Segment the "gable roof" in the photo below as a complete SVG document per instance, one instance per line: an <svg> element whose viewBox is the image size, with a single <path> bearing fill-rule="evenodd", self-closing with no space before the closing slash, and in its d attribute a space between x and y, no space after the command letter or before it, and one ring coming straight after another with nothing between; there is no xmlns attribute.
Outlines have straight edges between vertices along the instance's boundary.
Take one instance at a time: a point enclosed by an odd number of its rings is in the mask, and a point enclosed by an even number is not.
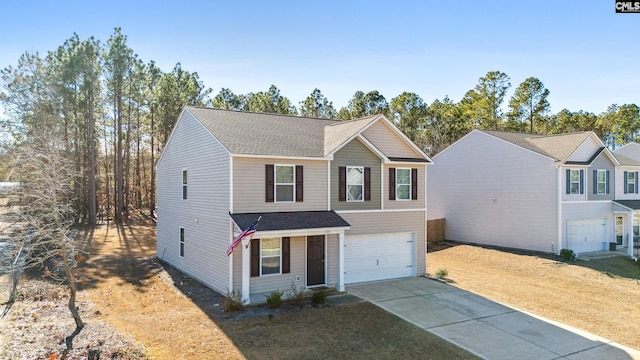
<svg viewBox="0 0 640 360"><path fill-rule="evenodd" d="M265 113L259 113L190 106L184 109L195 117L231 154L240 155L273 156L325 158L355 138L375 122L380 121L390 122L382 115L375 115L350 121L324 119ZM430 164L430 159L409 140L405 136L397 135L420 154L420 158Z"/></svg>
<svg viewBox="0 0 640 360"><path fill-rule="evenodd" d="M478 130L507 141L524 148L541 154L559 161L563 161L569 157L593 132L589 131L575 133L551 135L532 134L487 130Z"/></svg>
<svg viewBox="0 0 640 360"><path fill-rule="evenodd" d="M294 230L303 229L320 229L341 227L346 229L351 225L331 209L330 211L309 211L287 212L246 213L239 213L229 214L239 229L246 229L260 217L260 221L256 227L256 231Z"/></svg>
<svg viewBox="0 0 640 360"><path fill-rule="evenodd" d="M634 142L630 142L617 149L612 152L614 156L619 162L621 165L632 166L640 166L640 144Z"/></svg>

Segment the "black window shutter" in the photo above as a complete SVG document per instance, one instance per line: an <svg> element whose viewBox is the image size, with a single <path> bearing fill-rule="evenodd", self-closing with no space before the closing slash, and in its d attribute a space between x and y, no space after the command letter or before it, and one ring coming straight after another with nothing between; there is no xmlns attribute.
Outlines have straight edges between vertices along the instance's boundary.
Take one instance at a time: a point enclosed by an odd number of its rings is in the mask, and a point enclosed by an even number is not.
<svg viewBox="0 0 640 360"><path fill-rule="evenodd" d="M593 194L597 194L597 176L598 172L597 170L593 170Z"/></svg>
<svg viewBox="0 0 640 360"><path fill-rule="evenodd" d="M395 200L396 195L395 193L396 181L395 168L389 168L389 200Z"/></svg>
<svg viewBox="0 0 640 360"><path fill-rule="evenodd" d="M584 194L584 170L581 169L580 172L580 194Z"/></svg>
<svg viewBox="0 0 640 360"><path fill-rule="evenodd" d="M627 194L628 192L628 172L626 171L625 170L623 174L624 178L624 194Z"/></svg>
<svg viewBox="0 0 640 360"><path fill-rule="evenodd" d="M634 172L634 179L635 183L634 188L636 195L638 192L638 172L636 172L638 171Z"/></svg>
<svg viewBox="0 0 640 360"><path fill-rule="evenodd" d="M250 255L251 261L250 259L251 264L250 277L256 277L260 275L260 269L259 271L260 263L260 239L252 239L250 243Z"/></svg>
<svg viewBox="0 0 640 360"><path fill-rule="evenodd" d="M290 273L290 237L283 237L282 240L282 273Z"/></svg>
<svg viewBox="0 0 640 360"><path fill-rule="evenodd" d="M346 201L346 167L342 166L340 167L339 168L339 185L338 183L339 191L339 201Z"/></svg>
<svg viewBox="0 0 640 360"><path fill-rule="evenodd" d="M303 202L303 166L299 165L298 165L296 166L295 166L296 188L296 202Z"/></svg>
<svg viewBox="0 0 640 360"><path fill-rule="evenodd" d="M265 181L265 201L268 202L274 202L274 165L272 164L266 164L265 167L265 176L266 174Z"/></svg>
<svg viewBox="0 0 640 360"><path fill-rule="evenodd" d="M609 194L610 192L610 171L608 170L606 170L606 193Z"/></svg>
<svg viewBox="0 0 640 360"><path fill-rule="evenodd" d="M416 168L412 168L411 171L411 178L412 184L411 195L411 199L413 200L417 200L418 192L418 169Z"/></svg>
<svg viewBox="0 0 640 360"><path fill-rule="evenodd" d="M568 168L566 171L566 194L570 194L571 193L570 186L570 171Z"/></svg>
<svg viewBox="0 0 640 360"><path fill-rule="evenodd" d="M370 182L371 184L370 177L371 177L370 173L371 171L370 167L365 167L364 170L364 200L366 201L370 201L371 199L371 187Z"/></svg>

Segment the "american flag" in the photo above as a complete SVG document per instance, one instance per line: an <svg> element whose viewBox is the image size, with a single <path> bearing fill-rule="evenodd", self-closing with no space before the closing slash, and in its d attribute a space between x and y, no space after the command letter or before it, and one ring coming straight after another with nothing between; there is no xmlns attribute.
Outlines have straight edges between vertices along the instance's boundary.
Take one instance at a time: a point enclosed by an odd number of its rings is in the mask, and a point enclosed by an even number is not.
<svg viewBox="0 0 640 360"><path fill-rule="evenodd" d="M230 245L227 251L227 256L230 256L236 247L241 243L243 239L247 238L251 239L251 238L254 234L256 232L255 228L261 218L261 215L257 220L235 238L233 242Z"/></svg>

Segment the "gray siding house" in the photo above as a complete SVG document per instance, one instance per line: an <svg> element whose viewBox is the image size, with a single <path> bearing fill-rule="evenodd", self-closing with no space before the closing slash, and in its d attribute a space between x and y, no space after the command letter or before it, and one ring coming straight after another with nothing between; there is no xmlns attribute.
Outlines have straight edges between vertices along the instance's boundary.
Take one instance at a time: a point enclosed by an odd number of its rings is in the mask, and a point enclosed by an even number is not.
<svg viewBox="0 0 640 360"><path fill-rule="evenodd" d="M637 160L627 159L620 161L620 156L609 151L594 132L553 135L542 135L482 130L474 130L434 157L435 164L430 168L428 188L429 198L429 219L445 218L446 237L451 240L556 253L564 248L571 249L577 254L610 249L612 244L617 248L624 248L632 256L633 234L638 228L636 210L640 209L637 180L637 172L640 167L640 151L633 151Z"/></svg>
<svg viewBox="0 0 640 360"><path fill-rule="evenodd" d="M158 219L157 232L157 256L222 294L232 290L240 291L245 302L265 302L265 295L277 290L330 286L342 291L350 283L420 275L426 271L426 169L431 160L384 116L378 115L352 121L342 121L195 107L186 107L180 116L157 164ZM232 240L259 218L259 222L251 241L246 240L228 257L226 252Z"/></svg>

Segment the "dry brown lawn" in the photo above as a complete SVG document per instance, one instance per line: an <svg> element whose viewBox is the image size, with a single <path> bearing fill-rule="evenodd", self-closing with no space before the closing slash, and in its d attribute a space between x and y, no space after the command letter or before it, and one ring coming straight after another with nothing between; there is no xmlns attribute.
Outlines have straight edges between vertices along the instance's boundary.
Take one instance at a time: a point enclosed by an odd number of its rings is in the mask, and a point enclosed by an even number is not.
<svg viewBox="0 0 640 360"><path fill-rule="evenodd" d="M510 252L467 245L459 245L437 250L437 245L430 248L427 258L427 272L432 275L439 269L447 269L451 285L473 292L491 299L598 335L636 349L640 349L640 276L640 264L628 259L620 258L612 261L621 266L610 266L611 261L589 262L579 261L566 263L550 257L536 256L535 254L521 255ZM588 265L597 269L589 268L581 265Z"/></svg>
<svg viewBox="0 0 640 360"><path fill-rule="evenodd" d="M268 358L291 359L340 358L363 359L431 358L476 359L473 355L368 303L316 308L309 305L302 309L291 306L273 312L271 316L264 312L264 308L250 307L239 313L224 313L221 304L223 297L180 273L174 268L160 264L155 257L155 225L143 224L119 227L112 225L102 225L84 233L84 242L91 255L85 266L88 281L81 295L94 303L98 318L143 344L149 357L155 359L213 359Z"/></svg>

